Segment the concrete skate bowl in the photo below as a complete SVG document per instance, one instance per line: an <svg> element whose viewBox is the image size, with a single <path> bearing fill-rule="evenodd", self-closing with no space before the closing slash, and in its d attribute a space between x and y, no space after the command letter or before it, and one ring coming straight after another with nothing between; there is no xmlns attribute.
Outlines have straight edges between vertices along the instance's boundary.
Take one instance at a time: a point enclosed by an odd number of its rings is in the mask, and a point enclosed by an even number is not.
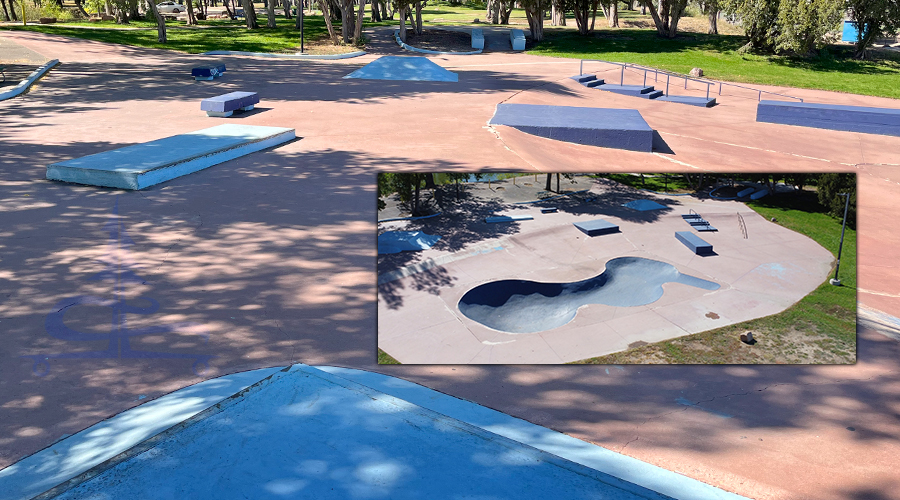
<svg viewBox="0 0 900 500"><path fill-rule="evenodd" d="M620 257L608 261L605 269L600 275L581 281L565 283L546 283L524 280L503 280L485 283L470 290L459 300L458 307L460 312L468 318L492 329L510 333L536 333L563 326L574 319L580 306L599 304L617 307L633 307L652 303L661 298L664 292L662 285L671 281L711 291L717 290L721 286L716 283L681 273L671 264L639 257Z"/></svg>

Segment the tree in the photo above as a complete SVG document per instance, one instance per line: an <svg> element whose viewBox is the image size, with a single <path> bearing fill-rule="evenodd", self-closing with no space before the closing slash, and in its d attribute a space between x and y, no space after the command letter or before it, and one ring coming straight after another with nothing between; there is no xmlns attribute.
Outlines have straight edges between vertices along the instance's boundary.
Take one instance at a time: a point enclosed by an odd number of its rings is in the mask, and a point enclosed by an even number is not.
<svg viewBox="0 0 900 500"><path fill-rule="evenodd" d="M166 32L166 27L165 20L161 14L156 7L154 0L146 0L146 2L150 11L155 18L157 22L158 36L158 43L166 43L167 39Z"/></svg>
<svg viewBox="0 0 900 500"><path fill-rule="evenodd" d="M534 42L539 42L543 40L543 21L544 13L549 5L551 0L521 0L520 3L525 11L529 26L530 31Z"/></svg>
<svg viewBox="0 0 900 500"><path fill-rule="evenodd" d="M685 11L688 0L658 0L658 5L655 9L653 5L653 0L639 0L642 5L649 11L653 20L659 36L670 38L676 37L678 23Z"/></svg>
<svg viewBox="0 0 900 500"><path fill-rule="evenodd" d="M248 29L258 29L259 27L255 11L255 8L252 0L241 0L242 7L243 7L246 24Z"/></svg>
<svg viewBox="0 0 900 500"><path fill-rule="evenodd" d="M855 228L856 214L856 175L853 173L826 173L819 176L817 184L817 190L819 202L825 207L832 216L842 218L845 205L845 198L839 193L849 193L850 197L850 202L847 217L847 222L848 226Z"/></svg>
<svg viewBox="0 0 900 500"><path fill-rule="evenodd" d="M407 39L406 26L406 20L407 10L409 6L408 1L410 0L394 0L394 4L396 9L399 14L400 18L400 23L399 36L401 40L405 43Z"/></svg>
<svg viewBox="0 0 900 500"><path fill-rule="evenodd" d="M844 0L810 0L800 1L782 0L779 5L779 10L777 22L779 27L778 34L775 41L775 50L781 52L788 52L800 55L809 55L814 53L825 45L826 34L834 30L842 18L843 14Z"/></svg>
<svg viewBox="0 0 900 500"><path fill-rule="evenodd" d="M269 0L266 2L267 20L267 28L276 28L275 10L275 0Z"/></svg>
<svg viewBox="0 0 900 500"><path fill-rule="evenodd" d="M854 57L860 59L868 59L870 55L868 48L877 38L896 33L900 28L900 0L847 0L847 11L850 18L857 23L859 34L856 44Z"/></svg>
<svg viewBox="0 0 900 500"><path fill-rule="evenodd" d="M743 29L750 42L742 49L767 50L774 50L775 41L779 32L777 21L779 12L779 0L722 0L722 6L724 11L739 18Z"/></svg>
<svg viewBox="0 0 900 500"><path fill-rule="evenodd" d="M707 15L709 24L708 30L708 34L718 34L717 21L718 15L721 9L719 0L697 0L702 13Z"/></svg>

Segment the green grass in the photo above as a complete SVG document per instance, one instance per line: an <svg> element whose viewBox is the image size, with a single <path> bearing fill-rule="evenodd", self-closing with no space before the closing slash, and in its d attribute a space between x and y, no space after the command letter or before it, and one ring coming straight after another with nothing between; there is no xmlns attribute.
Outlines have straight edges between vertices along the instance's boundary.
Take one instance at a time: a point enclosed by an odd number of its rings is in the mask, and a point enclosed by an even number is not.
<svg viewBox="0 0 900 500"><path fill-rule="evenodd" d="M401 364L401 363L379 348L378 351L378 364Z"/></svg>
<svg viewBox="0 0 900 500"><path fill-rule="evenodd" d="M261 26L258 30L249 30L242 24L235 21L222 20L200 21L201 26L215 26L215 28L197 29L167 29L167 44L158 43L156 30L86 29L71 27L48 25L6 26L1 29L32 31L110 43L183 51L189 53L200 53L213 50L228 50L277 53L298 51L300 44L300 32L294 28L294 20L277 19L275 29L265 28L265 16L258 18ZM304 24L305 41L317 40L327 38L327 30L322 16L306 16ZM111 22L106 23L88 23L93 26L122 27ZM146 27L147 23L134 21L132 27ZM154 28L156 23L149 23Z"/></svg>
<svg viewBox="0 0 900 500"><path fill-rule="evenodd" d="M827 280L811 293L782 313L688 336L635 348L605 356L575 362L581 364L673 363L723 364L744 363L851 363L855 361L856 349L856 232L848 228L845 235L839 276L844 286L831 286ZM778 224L810 237L837 256L842 222L825 213L825 208L819 205L814 192L806 192L765 197L748 205L767 219L776 218ZM759 341L756 345L750 346L738 341L738 335L751 330Z"/></svg>
<svg viewBox="0 0 900 500"><path fill-rule="evenodd" d="M644 174L644 176L631 174L604 174L602 177L608 178L622 184L630 186L637 189L645 189L656 192L677 193L682 193L693 192L694 190L688 183L684 176L679 174Z"/></svg>
<svg viewBox="0 0 900 500"><path fill-rule="evenodd" d="M674 39L659 38L654 30L628 29L601 29L591 36L581 36L567 29L545 28L545 41L530 51L529 54L582 59L598 59L616 62L628 62L685 74L695 67L703 68L706 78L725 81L816 89L895 98L900 98L900 57L895 56L875 61L860 61L852 59L852 47L830 46L818 57L809 59L767 55L741 54L737 50L746 43L746 37L734 35L711 35L695 33L682 34ZM602 68L599 64L587 64L585 72Z"/></svg>

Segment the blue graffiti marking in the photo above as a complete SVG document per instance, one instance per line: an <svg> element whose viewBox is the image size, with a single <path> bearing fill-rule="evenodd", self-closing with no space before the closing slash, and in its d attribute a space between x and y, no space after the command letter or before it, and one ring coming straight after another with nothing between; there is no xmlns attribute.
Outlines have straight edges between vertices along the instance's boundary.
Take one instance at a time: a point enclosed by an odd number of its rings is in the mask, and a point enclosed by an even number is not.
<svg viewBox="0 0 900 500"><path fill-rule="evenodd" d="M33 360L32 372L41 378L50 372L50 359L117 358L178 358L195 359L191 370L200 377L209 367L209 360L217 356L209 355L132 350L129 343L132 337L176 332L183 329L202 327L196 323L184 322L133 329L128 328L126 319L128 314L154 314L161 306L156 300L146 297L134 299L150 304L144 307L130 304L122 297L125 283L147 284L146 280L137 275L133 270L136 266L116 256L136 243L125 234L118 220L118 201L117 197L111 220L104 227L104 231L109 233L110 258L104 270L90 277L89 281L111 281L115 283L113 290L114 298L108 299L92 296L76 296L61 300L54 307L54 311L47 315L44 327L50 336L67 341L94 341L109 340L106 350L82 352L30 355L20 356ZM108 307L112 311L111 329L109 333L88 333L77 331L65 325L64 316L67 310L81 305ZM200 332L204 342L208 342L208 334Z"/></svg>

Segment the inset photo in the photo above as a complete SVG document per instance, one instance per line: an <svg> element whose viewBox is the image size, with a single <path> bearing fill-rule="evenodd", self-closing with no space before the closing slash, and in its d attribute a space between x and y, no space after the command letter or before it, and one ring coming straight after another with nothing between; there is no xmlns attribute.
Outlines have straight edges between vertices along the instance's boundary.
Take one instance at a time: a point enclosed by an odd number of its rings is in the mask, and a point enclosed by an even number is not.
<svg viewBox="0 0 900 500"><path fill-rule="evenodd" d="M856 362L856 175L852 173L745 174L655 173L614 174L448 173L381 173L378 179L378 363L433 364L847 364Z"/></svg>

